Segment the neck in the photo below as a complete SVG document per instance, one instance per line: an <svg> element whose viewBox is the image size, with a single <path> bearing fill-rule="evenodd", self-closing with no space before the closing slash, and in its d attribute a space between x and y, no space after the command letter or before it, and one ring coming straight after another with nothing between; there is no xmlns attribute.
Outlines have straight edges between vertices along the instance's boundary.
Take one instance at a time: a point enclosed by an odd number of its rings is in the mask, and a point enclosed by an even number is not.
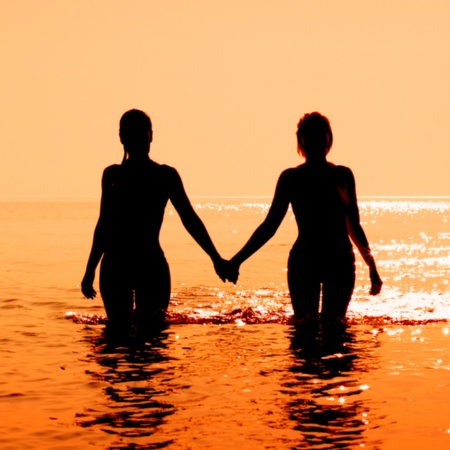
<svg viewBox="0 0 450 450"><path fill-rule="evenodd" d="M124 149L127 155L127 159L133 161L145 161L150 159L149 154L150 148L129 148L125 147Z"/></svg>
<svg viewBox="0 0 450 450"><path fill-rule="evenodd" d="M321 157L317 158L313 157L306 158L306 164L319 165L323 165L327 164L327 162L326 158Z"/></svg>

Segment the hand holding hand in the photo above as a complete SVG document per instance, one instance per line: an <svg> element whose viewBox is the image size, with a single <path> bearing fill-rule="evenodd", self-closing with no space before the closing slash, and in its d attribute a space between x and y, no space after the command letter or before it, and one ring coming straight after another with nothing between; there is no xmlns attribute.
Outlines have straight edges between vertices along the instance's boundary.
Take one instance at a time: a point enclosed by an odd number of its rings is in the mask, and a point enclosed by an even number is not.
<svg viewBox="0 0 450 450"><path fill-rule="evenodd" d="M235 284L238 278L239 274L239 266L229 261L225 260L221 258L215 261L214 260L214 265L216 273L220 277L223 282L229 281Z"/></svg>
<svg viewBox="0 0 450 450"><path fill-rule="evenodd" d="M236 256L235 255L232 259L227 262L228 265L227 270L227 279L235 285L237 281L239 276L239 270L241 263L241 262L236 260Z"/></svg>
<svg viewBox="0 0 450 450"><path fill-rule="evenodd" d="M376 268L377 267L371 267L370 270L371 287L370 291L370 295L377 295L380 293L383 283L380 277Z"/></svg>
<svg viewBox="0 0 450 450"><path fill-rule="evenodd" d="M239 276L239 265L238 265L231 260L227 262L227 271L226 276L227 280L233 283L235 285L237 281Z"/></svg>
<svg viewBox="0 0 450 450"><path fill-rule="evenodd" d="M93 299L96 297L97 293L93 287L93 284L95 276L95 272L86 272L81 283L81 290L84 296L89 299Z"/></svg>
<svg viewBox="0 0 450 450"><path fill-rule="evenodd" d="M214 268L216 273L223 282L226 282L226 269L228 262L222 258L218 258L214 260L213 259Z"/></svg>

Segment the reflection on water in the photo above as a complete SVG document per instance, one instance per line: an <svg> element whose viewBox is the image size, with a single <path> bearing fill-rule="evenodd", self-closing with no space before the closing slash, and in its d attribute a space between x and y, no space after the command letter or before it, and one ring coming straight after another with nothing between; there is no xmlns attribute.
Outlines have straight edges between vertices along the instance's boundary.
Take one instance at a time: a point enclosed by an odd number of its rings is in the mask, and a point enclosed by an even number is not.
<svg viewBox="0 0 450 450"><path fill-rule="evenodd" d="M364 373L374 369L376 357L374 351L378 344L371 333L357 334L350 328L344 331L333 331L325 333L318 329L299 329L294 327L289 331L291 343L291 365L288 370L281 392L288 398L285 409L294 429L300 431L304 440L296 448L353 448L358 445L363 446L367 439L364 435L372 418L369 406L364 400L364 393L369 387L362 381Z"/></svg>
<svg viewBox="0 0 450 450"><path fill-rule="evenodd" d="M194 444L208 448L289 448L294 449L353 448L357 446L381 445L368 437L368 429L380 426L382 419L370 395L371 389L367 382L369 375L378 369L380 348L377 333L365 326L353 326L343 330L324 333L319 329L302 329L277 325L194 325L171 328L144 342L114 342L88 328L84 338L92 351L86 357L91 369L86 372L94 387L97 382L101 390L77 416L78 425L88 430L105 433L114 439L108 449L196 448Z"/></svg>
<svg viewBox="0 0 450 450"><path fill-rule="evenodd" d="M167 401L167 392L173 388L170 365L172 359L167 352L167 332L163 332L145 341L127 341L105 335L87 335L86 339L93 349L87 357L98 367L94 370L86 370L87 375L95 382L100 381L103 387L103 397L95 399L95 405L77 414L77 424L85 428L99 427L106 433L117 436L117 442L114 446L115 449L129 448L138 449L166 448L173 441L160 435L143 446L133 441L133 437L140 441L155 434L160 426L164 424L175 411L175 407Z"/></svg>

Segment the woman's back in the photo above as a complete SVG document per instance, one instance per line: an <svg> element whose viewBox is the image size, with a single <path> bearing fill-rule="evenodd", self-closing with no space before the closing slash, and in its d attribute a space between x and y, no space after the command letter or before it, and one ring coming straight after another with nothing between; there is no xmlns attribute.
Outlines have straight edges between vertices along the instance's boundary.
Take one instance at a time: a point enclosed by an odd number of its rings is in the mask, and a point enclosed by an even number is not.
<svg viewBox="0 0 450 450"><path fill-rule="evenodd" d="M348 253L352 247L347 233L346 217L349 205L347 191L349 169L326 162L322 164L305 163L293 169L286 171L289 178L289 197L297 223L299 235L294 247L304 252L312 252L321 256Z"/></svg>
<svg viewBox="0 0 450 450"><path fill-rule="evenodd" d="M127 160L120 165L112 165L105 170L103 183L105 195L104 204L107 224L105 253L124 253L136 255L143 255L161 251L159 244L159 235L163 219L164 211L170 196L172 168L168 166L158 164L150 160L137 163Z"/></svg>

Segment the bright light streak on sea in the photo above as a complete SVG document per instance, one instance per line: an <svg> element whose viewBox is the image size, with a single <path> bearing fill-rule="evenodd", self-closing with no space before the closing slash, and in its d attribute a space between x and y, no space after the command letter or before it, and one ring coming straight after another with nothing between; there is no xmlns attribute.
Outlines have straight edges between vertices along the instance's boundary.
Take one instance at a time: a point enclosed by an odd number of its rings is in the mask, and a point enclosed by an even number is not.
<svg viewBox="0 0 450 450"><path fill-rule="evenodd" d="M450 213L450 201L427 199L414 200L360 200L361 220L368 236L384 283L382 293L376 297L368 295L369 285L368 270L357 253L357 283L348 316L350 322L379 323L421 323L450 319L450 291L448 281L450 270L450 235L448 224ZM289 211L278 233L264 248L241 267L241 276L237 286L225 285L214 279L214 274L208 276L207 282L191 283L187 280L199 278L194 266L176 279L170 310L170 320L179 323L232 323L237 320L242 320L246 323L290 323L292 312L286 281L286 263L289 250L296 237L296 228L292 212ZM207 225L219 238L218 248L228 258L244 244L252 232L264 218L270 206L269 201L250 201L234 199L216 202L204 201L195 203L195 207ZM191 251L198 252L186 236L177 247L178 256ZM182 234L184 230L177 228L177 217L169 213L166 226L173 226L175 230L171 235ZM168 237L166 249L173 246ZM201 273L207 270L201 262Z"/></svg>
<svg viewBox="0 0 450 450"><path fill-rule="evenodd" d="M368 284L367 269L361 259L357 259L357 284L349 312L350 322L421 322L447 320L450 316L450 298L448 281L450 270L450 235L448 224L450 213L450 199L363 199L359 204L362 223L370 240L384 283L383 292L377 297L368 296ZM293 214L289 212L280 236L276 236L265 251L273 256L271 265L267 256L265 276L254 279L251 273L254 269L250 267L246 276L246 264L242 268L244 289L237 289L227 298L232 312L244 308L250 321L288 321L291 313L287 288L280 274L280 268L285 276L287 253L295 237L295 227L293 223ZM199 211L218 212L225 213L227 221L231 223L238 216L249 222L252 215L252 222L255 228L266 214L270 205L269 201L206 203L197 204ZM243 244L251 231L250 225L246 236L240 229L235 235L244 236L239 243ZM233 230L239 227L234 223Z"/></svg>

